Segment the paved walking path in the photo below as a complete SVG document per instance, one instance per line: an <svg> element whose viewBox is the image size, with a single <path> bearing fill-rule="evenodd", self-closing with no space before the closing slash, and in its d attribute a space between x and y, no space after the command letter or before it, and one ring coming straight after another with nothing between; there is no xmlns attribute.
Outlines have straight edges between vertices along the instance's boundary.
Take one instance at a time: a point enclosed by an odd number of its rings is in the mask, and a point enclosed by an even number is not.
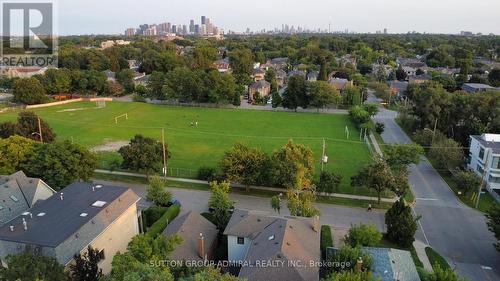
<svg viewBox="0 0 500 281"><path fill-rule="evenodd" d="M433 269L431 264L425 251L425 248L429 246L425 244L425 243L419 240L415 240L413 244L414 247L416 251L417 255L419 259L423 264L424 268L425 269L430 272L433 272Z"/></svg>
<svg viewBox="0 0 500 281"><path fill-rule="evenodd" d="M359 200L376 201L379 199L376 197L358 195L344 194L336 193L330 194L318 194L324 196ZM147 175L136 173L115 171L111 171L99 169L97 169L93 172L104 174L117 175L134 177L147 178ZM193 179L179 178L171 177L167 177L167 180L188 183L200 184L209 185L207 181ZM278 192L284 192L287 190L280 188L257 186L249 186L250 189L256 190ZM398 198L381 198L382 202L390 203L394 203ZM242 188L246 188L246 185L236 184L232 184L233 187Z"/></svg>

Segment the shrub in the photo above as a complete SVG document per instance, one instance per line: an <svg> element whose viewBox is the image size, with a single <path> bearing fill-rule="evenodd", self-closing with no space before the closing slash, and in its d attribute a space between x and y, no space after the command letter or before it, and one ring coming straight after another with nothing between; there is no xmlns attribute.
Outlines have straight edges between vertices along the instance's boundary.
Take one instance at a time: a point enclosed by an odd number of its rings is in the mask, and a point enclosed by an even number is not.
<svg viewBox="0 0 500 281"><path fill-rule="evenodd" d="M348 233L345 237L345 242L353 247L361 246L368 247L372 247L378 245L381 239L382 239L382 235L374 224L367 225L363 224L357 225L352 225Z"/></svg>
<svg viewBox="0 0 500 281"><path fill-rule="evenodd" d="M371 255L367 252L358 247L351 247L347 245L329 255L328 255L326 259L329 263L334 264L345 265L343 266L335 266L327 268L328 272L330 273L334 272L349 271L354 269L357 263L358 258L362 257L361 258L363 262L363 269L370 270L373 264L373 260Z"/></svg>
<svg viewBox="0 0 500 281"><path fill-rule="evenodd" d="M213 167L208 167L204 166L204 167L199 168L198 172L197 177L199 180L205 180L209 182L215 181L217 178L217 169Z"/></svg>
<svg viewBox="0 0 500 281"><path fill-rule="evenodd" d="M134 95L133 93L132 100L135 102L146 102L146 99L142 96L136 93Z"/></svg>
<svg viewBox="0 0 500 281"><path fill-rule="evenodd" d="M438 267L445 270L450 269L451 269L450 265L448 263L444 257L443 257L431 247L426 247L425 250L426 254L428 257L429 261L434 269L436 269Z"/></svg>
<svg viewBox="0 0 500 281"><path fill-rule="evenodd" d="M161 234L172 220L176 218L180 211L180 206L178 205L172 205L163 215L160 219L155 222L148 230L147 228L147 235L152 236L150 237L155 237L159 234Z"/></svg>
<svg viewBox="0 0 500 281"><path fill-rule="evenodd" d="M466 193L469 193L470 191L474 191L479 187L481 183L481 179L475 172L469 171L457 171L453 176L455 180L457 183L457 187Z"/></svg>
<svg viewBox="0 0 500 281"><path fill-rule="evenodd" d="M414 238L417 228L417 221L421 218L419 217L415 218L413 217L411 208L405 204L404 200L400 199L399 201L395 202L385 215L385 222L387 226L387 238L394 243L402 247L410 247L415 239Z"/></svg>
<svg viewBox="0 0 500 281"><path fill-rule="evenodd" d="M142 211L143 221L143 225L146 229L151 226L163 216L168 209L167 207L163 207L154 206Z"/></svg>
<svg viewBox="0 0 500 281"><path fill-rule="evenodd" d="M331 231L331 227L327 225L322 225L321 228L320 248L321 250L325 250L326 248L334 246L333 245L333 239Z"/></svg>
<svg viewBox="0 0 500 281"><path fill-rule="evenodd" d="M382 134L384 132L385 128L385 124L383 123L377 122L375 125L375 130L377 134Z"/></svg>

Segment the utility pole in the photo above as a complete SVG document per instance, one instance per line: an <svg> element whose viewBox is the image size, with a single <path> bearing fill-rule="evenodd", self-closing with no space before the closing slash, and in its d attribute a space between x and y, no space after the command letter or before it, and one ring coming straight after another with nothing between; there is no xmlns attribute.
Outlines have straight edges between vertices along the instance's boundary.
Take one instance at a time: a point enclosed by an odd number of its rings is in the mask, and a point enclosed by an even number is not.
<svg viewBox="0 0 500 281"><path fill-rule="evenodd" d="M434 142L436 132L437 128L437 125L439 118L436 118L434 127L432 140L431 144L435 143Z"/></svg>
<svg viewBox="0 0 500 281"><path fill-rule="evenodd" d="M167 178L167 171L166 150L165 143L164 128L162 128L162 140L163 158L163 169L164 179L166 182Z"/></svg>
<svg viewBox="0 0 500 281"><path fill-rule="evenodd" d="M323 147L322 151L321 164L321 170L323 173L324 167L325 153L326 145L324 137L323 139Z"/></svg>
<svg viewBox="0 0 500 281"><path fill-rule="evenodd" d="M40 142L44 143L43 142L43 138L41 126L41 121L39 117L37 117L38 122L39 134L40 138Z"/></svg>
<svg viewBox="0 0 500 281"><path fill-rule="evenodd" d="M481 180L481 184L479 186L477 200L475 206L476 209L478 209L480 201L481 193L483 186L487 185L486 184L486 180L485 179L487 175L487 173L489 169L489 163L490 149L485 149L486 157L486 159L484 163L484 167Z"/></svg>

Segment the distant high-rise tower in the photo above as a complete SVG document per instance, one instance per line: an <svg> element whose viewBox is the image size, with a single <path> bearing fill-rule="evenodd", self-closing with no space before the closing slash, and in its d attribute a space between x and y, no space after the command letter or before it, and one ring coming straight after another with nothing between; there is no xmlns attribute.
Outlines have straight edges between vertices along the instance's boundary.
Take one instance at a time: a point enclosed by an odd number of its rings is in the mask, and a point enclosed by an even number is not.
<svg viewBox="0 0 500 281"><path fill-rule="evenodd" d="M205 25L206 23L206 16L201 16L201 25Z"/></svg>
<svg viewBox="0 0 500 281"><path fill-rule="evenodd" d="M194 20L190 20L189 31L190 33L194 33L195 31L195 25Z"/></svg>
<svg viewBox="0 0 500 281"><path fill-rule="evenodd" d="M387 28L384 28L384 34L387 34L388 33Z"/></svg>

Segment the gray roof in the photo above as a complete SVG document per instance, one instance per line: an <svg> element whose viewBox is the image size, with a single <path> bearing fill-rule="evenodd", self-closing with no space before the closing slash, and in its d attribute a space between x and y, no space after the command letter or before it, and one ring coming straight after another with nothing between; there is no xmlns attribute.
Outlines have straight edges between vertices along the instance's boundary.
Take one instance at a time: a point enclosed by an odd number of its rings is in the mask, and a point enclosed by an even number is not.
<svg viewBox="0 0 500 281"><path fill-rule="evenodd" d="M409 83L406 81L401 81L395 80L390 82L390 88L396 89L400 92L406 92Z"/></svg>
<svg viewBox="0 0 500 281"><path fill-rule="evenodd" d="M11 221L10 223L0 227L0 240L16 242L33 245L52 247L57 247L77 232L83 226L91 221L99 234L111 223L123 213L127 209L138 201L139 197L128 188L113 186L105 186L92 190L92 184L76 182L70 185L51 197L37 204L28 211L32 214L32 218L28 215L21 215ZM84 239L76 239L81 245L81 249L87 246L91 241L80 241ZM95 207L91 205L97 201L101 201L106 202L103 207ZM22 220L23 218L27 220L28 230L24 231ZM14 225L14 231L10 231L10 225ZM63 200L61 200L61 193L63 193ZM86 216L81 216L82 213L86 213ZM44 213L43 217L38 215Z"/></svg>
<svg viewBox="0 0 500 281"><path fill-rule="evenodd" d="M27 177L22 171L19 171L9 176L0 176L0 226L18 216L36 204L37 202L48 198L56 192L40 179Z"/></svg>
<svg viewBox="0 0 500 281"><path fill-rule="evenodd" d="M480 135L471 135L471 138L473 138L477 140L483 147L487 148L491 148L494 154L500 154L500 142L487 141Z"/></svg>
<svg viewBox="0 0 500 281"><path fill-rule="evenodd" d="M249 88L259 88L270 87L271 85L270 83L265 80L261 80L259 81L255 82L249 86L251 87Z"/></svg>
<svg viewBox="0 0 500 281"><path fill-rule="evenodd" d="M297 75L306 77L306 72L301 70L293 70L289 72L288 75L288 76L292 76Z"/></svg>
<svg viewBox="0 0 500 281"><path fill-rule="evenodd" d="M320 261L320 233L314 230L312 226L312 219L292 217L278 217L268 216L258 212L254 211L235 210L231 219L224 233L226 235L246 237L252 240L246 256L246 260L249 265L241 268L239 277L248 279L249 281L258 280L284 280L288 281L315 280L319 280L319 268L310 266L293 266L292 262L301 261L301 264L308 265L310 261ZM257 261L279 261L284 262L283 266L271 267L255 267Z"/></svg>
<svg viewBox="0 0 500 281"><path fill-rule="evenodd" d="M319 76L319 72L317 71L311 71L307 74L307 78L309 79L313 78L317 78Z"/></svg>
<svg viewBox="0 0 500 281"><path fill-rule="evenodd" d="M204 236L205 253L209 253L217 238L218 232L217 227L209 221L199 214L192 211L190 211L180 215L171 222L164 231L163 234L168 236L176 234L182 237L183 241L182 244L176 247L171 256L172 260L197 260L201 259L198 254L198 240L200 233Z"/></svg>
<svg viewBox="0 0 500 281"><path fill-rule="evenodd" d="M420 281L420 279L412 258L410 252L396 249L384 248L372 248L368 247L363 249L368 251L373 258L373 263L372 270L375 278L381 278L381 281L391 281L395 280L404 281Z"/></svg>
<svg viewBox="0 0 500 281"><path fill-rule="evenodd" d="M486 84L476 83L464 83L464 87L465 86L475 89L489 89L494 90L499 89Z"/></svg>

